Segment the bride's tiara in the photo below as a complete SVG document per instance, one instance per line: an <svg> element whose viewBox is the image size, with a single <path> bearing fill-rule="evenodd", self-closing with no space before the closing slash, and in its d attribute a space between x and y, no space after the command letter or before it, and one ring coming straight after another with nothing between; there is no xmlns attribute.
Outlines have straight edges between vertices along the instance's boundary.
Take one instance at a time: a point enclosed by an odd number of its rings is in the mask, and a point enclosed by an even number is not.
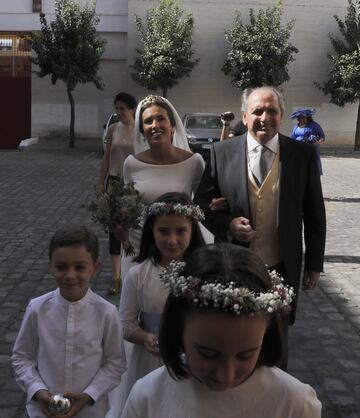
<svg viewBox="0 0 360 418"><path fill-rule="evenodd" d="M186 277L181 274L185 266L185 262L172 261L160 274L160 279L170 288L170 293L176 297L184 297L195 306L204 307L211 307L219 309L239 315L244 314L268 314L286 312L291 310L290 305L294 298L294 293L293 288L283 284L283 279L277 272L273 271L269 272L272 284L272 289L265 293L261 292L258 293L250 291L247 287L236 287L235 283L231 281L225 284L219 283L209 283L205 281L201 282L200 278L190 276Z"/></svg>
<svg viewBox="0 0 360 418"><path fill-rule="evenodd" d="M143 224L149 216L152 216L174 214L186 218L191 217L198 221L201 221L205 219L204 213L199 206L195 205L186 205L178 203L175 204L162 202L155 202L147 206L145 206L140 217L139 222Z"/></svg>
<svg viewBox="0 0 360 418"><path fill-rule="evenodd" d="M158 103L166 103L165 99L161 96L155 95L147 95L141 102L141 106L142 108L151 104Z"/></svg>

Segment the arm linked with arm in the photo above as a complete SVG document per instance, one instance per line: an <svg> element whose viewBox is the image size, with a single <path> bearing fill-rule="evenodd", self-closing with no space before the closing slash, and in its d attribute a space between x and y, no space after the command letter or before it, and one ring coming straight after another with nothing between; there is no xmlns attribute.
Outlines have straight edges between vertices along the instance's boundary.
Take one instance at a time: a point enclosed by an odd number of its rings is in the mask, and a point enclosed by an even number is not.
<svg viewBox="0 0 360 418"><path fill-rule="evenodd" d="M205 220L203 223L215 236L217 240L224 241L228 241L228 229L233 217L228 209L211 210L210 206L213 199L223 197L218 184L217 177L216 157L214 147L211 148L211 157L209 161L207 161L203 175L194 198L195 203L201 207L205 214Z"/></svg>
<svg viewBox="0 0 360 418"><path fill-rule="evenodd" d="M194 156L196 159L197 157L196 164L193 175L192 184L192 197L193 197L197 190L204 172L205 167L205 163L203 158L200 153L196 153Z"/></svg>

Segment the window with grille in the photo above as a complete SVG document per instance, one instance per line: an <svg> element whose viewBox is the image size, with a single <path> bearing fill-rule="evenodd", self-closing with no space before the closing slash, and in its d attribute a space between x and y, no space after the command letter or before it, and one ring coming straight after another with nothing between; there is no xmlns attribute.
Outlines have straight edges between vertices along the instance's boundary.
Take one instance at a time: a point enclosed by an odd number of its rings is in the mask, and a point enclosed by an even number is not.
<svg viewBox="0 0 360 418"><path fill-rule="evenodd" d="M42 9L42 0L33 0L33 13L41 13Z"/></svg>
<svg viewBox="0 0 360 418"><path fill-rule="evenodd" d="M31 63L30 59L31 55L31 35L27 33L12 33L0 32L0 77L31 77Z"/></svg>

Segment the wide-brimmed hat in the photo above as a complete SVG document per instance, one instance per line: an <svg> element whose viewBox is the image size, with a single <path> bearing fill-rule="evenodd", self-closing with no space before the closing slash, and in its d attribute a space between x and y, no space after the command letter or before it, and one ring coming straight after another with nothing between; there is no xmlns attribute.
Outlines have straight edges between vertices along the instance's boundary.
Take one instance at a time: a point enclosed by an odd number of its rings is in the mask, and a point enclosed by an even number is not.
<svg viewBox="0 0 360 418"><path fill-rule="evenodd" d="M290 119L295 119L301 116L310 117L311 117L316 113L316 109L314 108L299 108L290 115Z"/></svg>

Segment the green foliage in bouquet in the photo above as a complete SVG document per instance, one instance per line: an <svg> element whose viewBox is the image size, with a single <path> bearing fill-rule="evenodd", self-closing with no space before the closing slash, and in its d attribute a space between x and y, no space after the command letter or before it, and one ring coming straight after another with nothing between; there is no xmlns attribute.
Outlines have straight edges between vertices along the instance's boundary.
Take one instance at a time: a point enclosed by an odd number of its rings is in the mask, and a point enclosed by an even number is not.
<svg viewBox="0 0 360 418"><path fill-rule="evenodd" d="M142 212L144 205L143 200L140 194L134 187L134 183L124 184L122 179L119 181L111 181L106 191L103 193L97 191L95 200L88 205L88 209L90 210L92 219L103 226L105 232L113 231L118 224L125 230L132 228L139 228L139 218ZM134 249L130 242L124 242L124 250L126 255L134 255Z"/></svg>

